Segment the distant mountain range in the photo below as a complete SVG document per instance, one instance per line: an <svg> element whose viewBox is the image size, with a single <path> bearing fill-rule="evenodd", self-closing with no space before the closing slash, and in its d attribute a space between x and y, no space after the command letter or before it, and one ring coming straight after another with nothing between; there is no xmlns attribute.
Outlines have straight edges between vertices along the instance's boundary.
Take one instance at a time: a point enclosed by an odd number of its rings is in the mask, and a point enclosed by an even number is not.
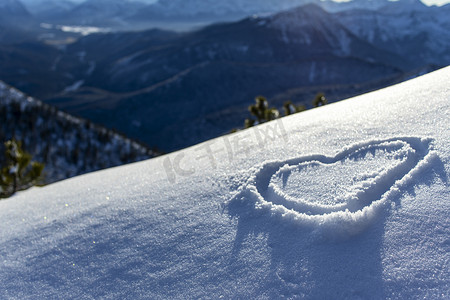
<svg viewBox="0 0 450 300"><path fill-rule="evenodd" d="M423 6L419 1L364 1L357 0L347 3L321 2L330 12L312 3L273 14L247 17L239 21L213 25L194 32L178 33L160 30L151 30L140 32L117 32L90 35L79 39L74 43L57 48L42 43L29 41L5 45L0 43L0 78L30 94L69 112L121 131L132 137L169 152L227 132L232 128L242 126L242 121L248 116L247 107L260 94L267 96L273 105L280 106L287 100L308 104L317 92L324 92L333 101L396 83L450 63L449 5L440 8ZM150 7L160 7L179 4L172 12L175 19L177 10L200 18L204 8L212 9L226 5L238 11L267 11L275 7L274 1L187 2L161 1L156 5L141 7L141 12ZM89 4L92 0L74 7L71 11ZM122 10L112 5L110 10L118 13ZM279 2L280 7L294 2ZM360 9L365 4L369 9Z"/></svg>
<svg viewBox="0 0 450 300"><path fill-rule="evenodd" d="M72 5L68 4L62 7L59 1L51 0L45 0L47 7L53 7L52 11L42 11L36 12L36 17L44 21L59 24L84 25L107 26L122 26L127 24L125 20L135 14L146 5L140 2L127 0L88 0L77 5Z"/></svg>
<svg viewBox="0 0 450 300"><path fill-rule="evenodd" d="M23 3L30 13L35 17L41 20L51 19L60 16L67 14L78 6L78 4L72 1L68 0L18 0Z"/></svg>
<svg viewBox="0 0 450 300"><path fill-rule="evenodd" d="M34 159L45 164L45 182L48 183L97 170L151 158L159 153L123 136L94 124L88 121L71 116L24 94L0 81L0 117L2 121L0 125L0 164L3 159L3 142L14 137L23 142L23 146L26 151L32 154Z"/></svg>
<svg viewBox="0 0 450 300"><path fill-rule="evenodd" d="M279 12L310 3L316 4L330 12L334 12L353 9L376 10L393 3L389 0L355 0L337 3L331 0L232 0L224 1L202 0L160 0L148 5L145 1L133 0L87 0L80 3L69 0L8 0L7 6L18 5L12 2L22 1L37 21L57 24L95 26L130 27L139 24L157 24L161 26L169 26L174 23L181 23L185 26L193 25L199 22L208 23L223 21L235 21L248 16ZM402 6L425 6L418 0L399 0Z"/></svg>
<svg viewBox="0 0 450 300"><path fill-rule="evenodd" d="M258 1L250 0L233 0L225 1L203 0L192 0L188 1L180 0L160 0L155 3L147 6L143 9L139 10L132 18L144 19L177 20L190 20L225 21L236 20L247 16L274 13L313 3L320 6L328 11L333 12L352 9L368 9L375 10L392 3L388 0L354 0L347 2L336 2L329 0L262 0ZM418 0L399 0L403 5L418 4L424 5Z"/></svg>

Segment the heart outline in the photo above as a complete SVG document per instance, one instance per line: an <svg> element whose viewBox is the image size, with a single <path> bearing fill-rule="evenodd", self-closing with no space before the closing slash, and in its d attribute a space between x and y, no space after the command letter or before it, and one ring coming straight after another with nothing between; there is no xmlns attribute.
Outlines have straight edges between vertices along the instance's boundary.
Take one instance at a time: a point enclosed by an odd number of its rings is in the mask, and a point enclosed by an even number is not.
<svg viewBox="0 0 450 300"><path fill-rule="evenodd" d="M232 203L241 202L251 203L255 211L265 212L269 216L289 220L295 224L312 225L316 227L338 226L346 233L358 233L372 220L376 217L381 208L385 206L397 195L425 168L435 159L440 159L432 148L433 138L403 137L395 137L385 139L375 139L354 144L344 148L333 156L318 154L308 155L290 159L265 162L254 169L254 174L238 190L225 205L229 207ZM345 207L331 211L325 211L314 214L309 214L273 202L267 199L270 180L275 173L285 165L292 166L314 161L329 164L339 161L355 152L368 148L383 145L395 145L410 148L408 158L402 163L395 165L398 169L394 173L391 168L387 169L384 179L375 183L375 187L383 186L384 191L379 190L371 196L377 199L364 199L365 204L357 209L349 209Z"/></svg>

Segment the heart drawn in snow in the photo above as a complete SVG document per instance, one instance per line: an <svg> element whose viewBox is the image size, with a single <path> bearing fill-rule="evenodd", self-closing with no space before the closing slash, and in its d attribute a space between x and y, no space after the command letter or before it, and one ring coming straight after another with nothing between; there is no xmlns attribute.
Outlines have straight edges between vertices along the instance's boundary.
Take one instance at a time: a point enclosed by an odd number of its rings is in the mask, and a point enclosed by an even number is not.
<svg viewBox="0 0 450 300"><path fill-rule="evenodd" d="M375 216L377 211L400 192L401 188L408 184L429 162L436 154L430 148L431 139L423 139L411 137L380 140L374 140L353 145L344 149L332 157L323 155L310 155L283 161L276 161L264 163L247 182L228 204L238 201L254 201L254 209L261 209L270 211L270 216L279 216L284 219L288 219L304 224L327 225L338 225L364 223Z"/></svg>

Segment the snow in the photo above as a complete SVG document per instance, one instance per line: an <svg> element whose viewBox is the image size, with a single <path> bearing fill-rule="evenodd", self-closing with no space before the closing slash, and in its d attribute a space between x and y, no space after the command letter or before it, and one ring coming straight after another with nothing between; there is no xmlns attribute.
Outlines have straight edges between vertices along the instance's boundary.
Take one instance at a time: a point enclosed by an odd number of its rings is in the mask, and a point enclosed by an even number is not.
<svg viewBox="0 0 450 300"><path fill-rule="evenodd" d="M65 92L72 92L77 90L84 84L84 80L79 80L77 81L71 85L65 88L64 91Z"/></svg>
<svg viewBox="0 0 450 300"><path fill-rule="evenodd" d="M56 28L59 29L64 32L77 33L81 34L81 35L85 36L96 33L106 33L112 31L108 28L104 28L89 26L76 26L60 25L56 25Z"/></svg>
<svg viewBox="0 0 450 300"><path fill-rule="evenodd" d="M0 298L24 299L31 298L115 298L142 299L231 298L262 299L297 298L320 299L448 299L450 295L450 192L448 184L450 169L450 67L401 84L295 115L216 139L158 158L77 177L42 188L32 188L0 203Z"/></svg>

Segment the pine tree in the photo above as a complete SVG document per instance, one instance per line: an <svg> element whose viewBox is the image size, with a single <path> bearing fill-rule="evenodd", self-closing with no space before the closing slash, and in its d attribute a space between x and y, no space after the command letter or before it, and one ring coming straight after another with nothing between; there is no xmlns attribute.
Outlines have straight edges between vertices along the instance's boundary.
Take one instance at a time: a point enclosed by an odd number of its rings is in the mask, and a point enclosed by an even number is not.
<svg viewBox="0 0 450 300"><path fill-rule="evenodd" d="M255 122L255 120L251 119L246 119L244 124L244 128L246 129L251 127L254 126Z"/></svg>
<svg viewBox="0 0 450 300"><path fill-rule="evenodd" d="M0 169L0 197L8 197L20 190L26 189L36 184L40 180L44 165L40 163L32 161L31 155L22 149L22 143L13 139L5 142L5 166Z"/></svg>
<svg viewBox="0 0 450 300"><path fill-rule="evenodd" d="M304 111L307 109L305 105L299 104L301 105L296 105L292 103L292 101L288 100L290 101L285 102L283 106L285 112L285 116Z"/></svg>
<svg viewBox="0 0 450 300"><path fill-rule="evenodd" d="M318 93L313 101L313 106L316 107L322 106L328 104L328 102L324 94L323 93Z"/></svg>
<svg viewBox="0 0 450 300"><path fill-rule="evenodd" d="M251 114L257 119L255 120L250 118L245 120L244 127L246 129L259 124L274 120L280 118L280 114L279 110L273 107L270 107L266 98L262 96L257 96L255 99L255 104L249 106L248 109ZM286 101L283 106L285 112L285 116L296 113L304 111L307 109L305 105L302 104L298 105L293 104L292 101ZM320 94L322 98L317 98L323 101L322 105L326 104L326 100L322 93ZM232 130L232 132L236 132L238 130Z"/></svg>
<svg viewBox="0 0 450 300"><path fill-rule="evenodd" d="M266 98L262 96L255 97L256 104L248 106L249 112L257 118L256 121L249 119L246 120L244 126L246 128L252 127L254 125L277 119L279 116L279 111L273 107L269 108L268 102Z"/></svg>

